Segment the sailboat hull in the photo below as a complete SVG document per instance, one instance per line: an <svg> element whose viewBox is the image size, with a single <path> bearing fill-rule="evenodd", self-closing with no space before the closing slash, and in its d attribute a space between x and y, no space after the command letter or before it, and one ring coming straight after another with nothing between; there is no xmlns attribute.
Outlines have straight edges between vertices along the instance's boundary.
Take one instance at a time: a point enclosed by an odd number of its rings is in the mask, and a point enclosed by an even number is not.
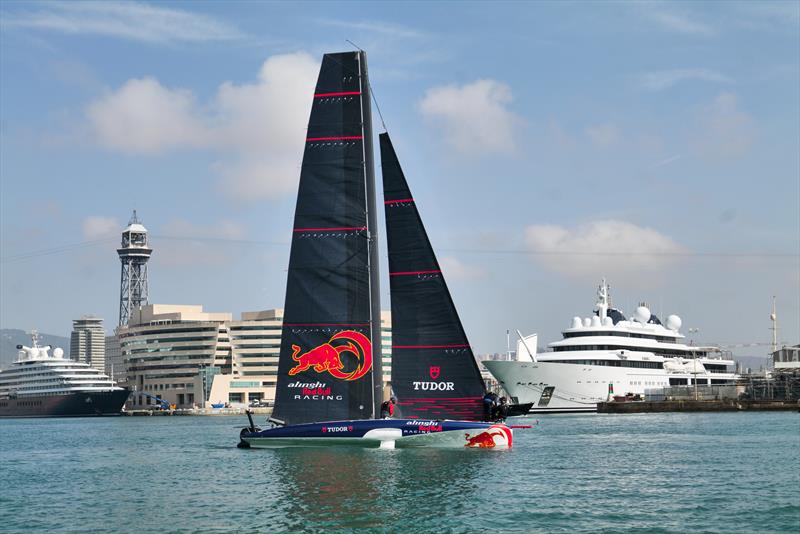
<svg viewBox="0 0 800 534"><path fill-rule="evenodd" d="M481 422L444 420L396 419L379 419L377 420L356 420L290 425L253 432L243 432L241 440L250 447L261 448L311 446L324 446L328 445L391 448L431 447L436 448L474 448L505 449L513 447L513 432L507 425Z"/></svg>

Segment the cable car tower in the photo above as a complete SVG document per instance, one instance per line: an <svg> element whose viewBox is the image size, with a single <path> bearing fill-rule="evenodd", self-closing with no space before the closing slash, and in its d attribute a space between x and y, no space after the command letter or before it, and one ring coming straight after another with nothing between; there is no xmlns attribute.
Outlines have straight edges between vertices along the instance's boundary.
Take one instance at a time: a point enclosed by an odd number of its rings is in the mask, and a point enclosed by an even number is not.
<svg viewBox="0 0 800 534"><path fill-rule="evenodd" d="M126 326L133 311L139 307L148 304L148 286L147 263L153 250L148 247L147 230L138 219L135 209L127 227L123 230L121 246L117 251L122 265L121 274L119 326Z"/></svg>

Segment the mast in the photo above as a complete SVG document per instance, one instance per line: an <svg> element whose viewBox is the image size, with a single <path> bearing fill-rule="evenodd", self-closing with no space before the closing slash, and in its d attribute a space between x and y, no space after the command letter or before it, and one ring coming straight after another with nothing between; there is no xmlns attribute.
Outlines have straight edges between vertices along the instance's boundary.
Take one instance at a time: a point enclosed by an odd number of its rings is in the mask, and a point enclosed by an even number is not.
<svg viewBox="0 0 800 534"><path fill-rule="evenodd" d="M359 50L358 55L361 75L360 80L362 119L364 171L366 197L369 277L370 277L370 312L371 336L374 366L372 375L373 379L372 396L372 418L376 417L382 400L382 359L380 294L379 281L378 228L376 202L376 190L374 166L373 138L371 114L371 90L369 82L366 52Z"/></svg>
<svg viewBox="0 0 800 534"><path fill-rule="evenodd" d="M772 323L770 330L772 330L772 355L778 350L778 343L777 339L778 335L777 316L776 311L776 298L774 295L772 298L772 311L770 315L770 319Z"/></svg>

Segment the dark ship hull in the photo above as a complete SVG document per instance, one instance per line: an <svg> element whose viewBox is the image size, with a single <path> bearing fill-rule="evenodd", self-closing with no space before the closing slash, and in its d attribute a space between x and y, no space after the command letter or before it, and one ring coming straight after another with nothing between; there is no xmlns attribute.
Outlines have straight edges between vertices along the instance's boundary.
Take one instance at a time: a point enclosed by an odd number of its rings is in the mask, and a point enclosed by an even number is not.
<svg viewBox="0 0 800 534"><path fill-rule="evenodd" d="M65 395L41 396L21 398L0 399L0 417L54 417L119 415L124 404L131 392L126 389L114 391L100 392L72 393Z"/></svg>

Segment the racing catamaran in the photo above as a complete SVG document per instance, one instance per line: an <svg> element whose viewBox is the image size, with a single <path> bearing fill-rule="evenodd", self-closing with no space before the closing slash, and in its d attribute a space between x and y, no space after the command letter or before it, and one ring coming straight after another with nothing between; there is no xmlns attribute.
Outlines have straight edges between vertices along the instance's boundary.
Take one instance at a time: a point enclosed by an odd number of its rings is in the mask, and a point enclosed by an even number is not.
<svg viewBox="0 0 800 534"><path fill-rule="evenodd" d="M316 87L302 164L291 247L274 411L269 421L275 426L261 431L252 423L239 434L241 448L330 444L351 444L384 448L426 446L505 448L512 446L512 430L507 425L482 422L483 381L387 133L380 136L388 239L393 325L393 387L398 400L399 418L375 419L382 397L377 220L369 85L365 52L359 51L324 55Z"/></svg>

